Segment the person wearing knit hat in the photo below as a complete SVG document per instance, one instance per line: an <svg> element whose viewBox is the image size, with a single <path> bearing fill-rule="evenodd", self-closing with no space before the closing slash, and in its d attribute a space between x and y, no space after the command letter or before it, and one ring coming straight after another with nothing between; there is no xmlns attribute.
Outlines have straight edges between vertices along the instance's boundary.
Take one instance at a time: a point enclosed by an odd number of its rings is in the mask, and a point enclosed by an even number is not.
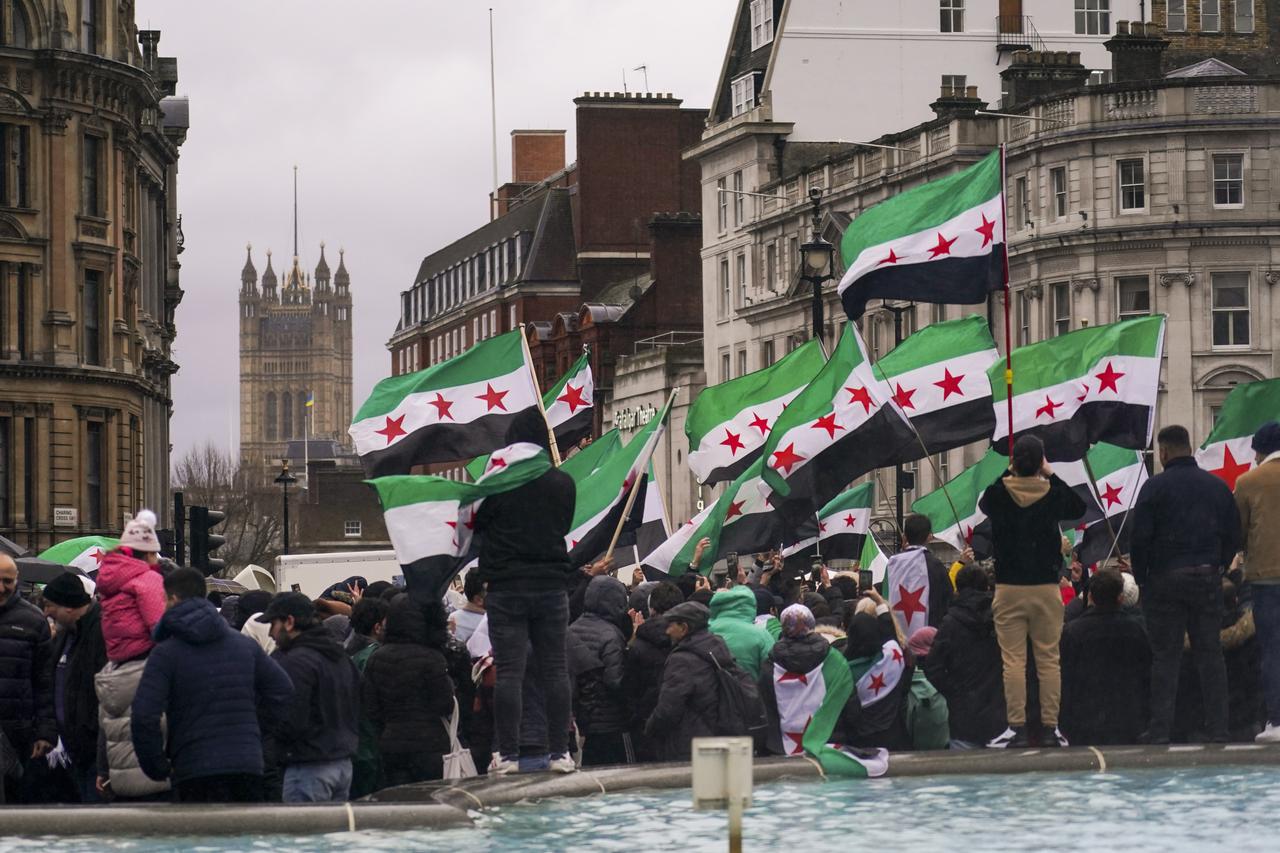
<svg viewBox="0 0 1280 853"><path fill-rule="evenodd" d="M822 668L828 657L833 656L840 666L846 666L841 653L830 646L826 638L815 630L816 618L807 606L797 603L784 608L780 616L781 636L771 650L759 682L759 690L769 721L765 734L765 744L769 752L776 755L800 755L803 751L796 732L803 731L807 714L798 710L797 691L816 684L810 677L811 673ZM858 702L856 691L851 695L851 701ZM784 700L779 702L780 687ZM784 735L784 729L792 734Z"/></svg>
<svg viewBox="0 0 1280 853"><path fill-rule="evenodd" d="M144 509L126 524L118 546L103 559L97 578L97 590L102 607L103 632L106 640L108 659L121 662L144 657L154 646L152 633L165 611L165 599L162 576L158 570L160 546L155 531L157 520L154 512Z"/></svg>
<svg viewBox="0 0 1280 853"><path fill-rule="evenodd" d="M95 674L106 665L106 651L101 625L101 609L87 592L78 573L67 571L55 577L43 590L44 612L57 623L57 632L53 642L54 678L54 709L59 735L71 761L70 770L82 802L97 802L99 798L96 791L99 717L99 705L95 689Z"/></svg>

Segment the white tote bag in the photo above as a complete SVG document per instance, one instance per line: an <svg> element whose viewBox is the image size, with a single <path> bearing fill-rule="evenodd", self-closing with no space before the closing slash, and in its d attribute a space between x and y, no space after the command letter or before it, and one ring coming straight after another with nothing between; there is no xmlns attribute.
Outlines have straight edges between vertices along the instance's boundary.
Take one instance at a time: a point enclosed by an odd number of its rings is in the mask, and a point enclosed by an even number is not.
<svg viewBox="0 0 1280 853"><path fill-rule="evenodd" d="M469 778L478 775L471 751L460 744L457 733L460 716L460 710L455 696L453 713L447 722L450 744L450 752L443 757L443 780L453 780Z"/></svg>

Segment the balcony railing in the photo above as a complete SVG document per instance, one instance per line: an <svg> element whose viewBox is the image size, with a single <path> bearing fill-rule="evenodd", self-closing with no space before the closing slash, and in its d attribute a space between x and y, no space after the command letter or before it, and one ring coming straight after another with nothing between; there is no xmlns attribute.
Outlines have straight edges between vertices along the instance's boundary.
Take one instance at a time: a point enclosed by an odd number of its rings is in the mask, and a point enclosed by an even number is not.
<svg viewBox="0 0 1280 853"><path fill-rule="evenodd" d="M996 48L1001 52L1023 50L1046 51L1045 44L1033 25L1031 16L1019 15L998 15L996 19Z"/></svg>

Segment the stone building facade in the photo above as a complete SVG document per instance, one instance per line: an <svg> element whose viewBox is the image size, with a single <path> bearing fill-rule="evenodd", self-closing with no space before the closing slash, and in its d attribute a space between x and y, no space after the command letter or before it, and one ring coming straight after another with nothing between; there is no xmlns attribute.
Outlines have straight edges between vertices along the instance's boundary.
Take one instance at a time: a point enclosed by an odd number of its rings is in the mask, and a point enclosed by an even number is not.
<svg viewBox="0 0 1280 853"><path fill-rule="evenodd" d="M181 298L178 257L183 244L177 202L177 161L188 127L188 101L175 97L177 62L157 55L159 31L137 31L132 2L8 0L0 17L0 533L37 551L65 538L89 534L118 534L124 518L149 505L167 523L172 375L179 369L173 359L174 313Z"/></svg>
<svg viewBox="0 0 1280 853"><path fill-rule="evenodd" d="M240 296L240 459L273 469L286 454L287 442L308 439L350 447L347 431L352 415L352 303L349 275L341 249L337 268L331 276L323 242L313 278L302 271L296 250L281 288L268 249L267 264L259 282L250 247L242 270Z"/></svg>

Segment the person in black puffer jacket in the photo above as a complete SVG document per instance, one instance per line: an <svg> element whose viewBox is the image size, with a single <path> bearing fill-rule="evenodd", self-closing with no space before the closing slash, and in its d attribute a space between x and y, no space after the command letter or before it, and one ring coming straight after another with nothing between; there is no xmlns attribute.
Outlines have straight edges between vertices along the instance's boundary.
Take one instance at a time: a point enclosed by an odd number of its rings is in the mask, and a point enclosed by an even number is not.
<svg viewBox="0 0 1280 853"><path fill-rule="evenodd" d="M53 702L51 631L47 621L39 609L23 598L17 590L18 571L13 559L0 553L0 726L21 761L25 762L32 754L33 746L43 756L57 740L57 726ZM19 791L11 776L4 780L9 797L0 797L0 802L13 802Z"/></svg>
<svg viewBox="0 0 1280 853"><path fill-rule="evenodd" d="M592 578L584 595L584 612L568 629L568 662L573 691L573 703L576 722L585 739L582 754L582 766L594 766L630 763L631 758L627 733L628 711L624 703L623 682L627 638L617 622L627 611L627 589L619 579L605 575Z"/></svg>
<svg viewBox="0 0 1280 853"><path fill-rule="evenodd" d="M379 746L385 782L389 787L443 778L443 756L451 749L445 722L454 709L454 686L444 652L448 642L447 617L441 604L420 602L401 594L391 604L387 619L385 641L370 658L365 668L362 695L365 714L379 731Z"/></svg>
<svg viewBox="0 0 1280 853"><path fill-rule="evenodd" d="M671 640L667 635L664 614L685 600L680 590L674 583L662 582L655 585L648 595L645 619L635 630L635 635L626 655L624 677L624 689L627 705L631 710L631 734L637 762L655 762L661 760L660 744L654 739L644 734L644 724L657 706L665 665L672 648Z"/></svg>
<svg viewBox="0 0 1280 853"><path fill-rule="evenodd" d="M707 606L687 600L666 613L666 630L674 645L665 666L657 706L646 723L645 734L660 741L660 754L665 761L690 761L692 738L713 736L718 733L720 715L717 667L731 671L738 670L733 657L722 639L707 630L710 614Z"/></svg>
<svg viewBox="0 0 1280 853"><path fill-rule="evenodd" d="M924 663L925 675L947 701L952 749L981 748L1006 728L1005 704L1000 651L996 636L991 608L992 598L986 573L979 565L970 564L959 570L955 580L957 591Z"/></svg>
<svg viewBox="0 0 1280 853"><path fill-rule="evenodd" d="M914 673L913 662L908 652L906 665L895 687L865 707L858 701L847 702L841 723L846 731L846 744L866 748L883 748L895 751L912 749L911 739L905 723L905 705ZM892 619L881 597L877 599L876 615L856 612L848 623L845 655L854 676L856 697L856 683L881 655L884 643L896 637Z"/></svg>

